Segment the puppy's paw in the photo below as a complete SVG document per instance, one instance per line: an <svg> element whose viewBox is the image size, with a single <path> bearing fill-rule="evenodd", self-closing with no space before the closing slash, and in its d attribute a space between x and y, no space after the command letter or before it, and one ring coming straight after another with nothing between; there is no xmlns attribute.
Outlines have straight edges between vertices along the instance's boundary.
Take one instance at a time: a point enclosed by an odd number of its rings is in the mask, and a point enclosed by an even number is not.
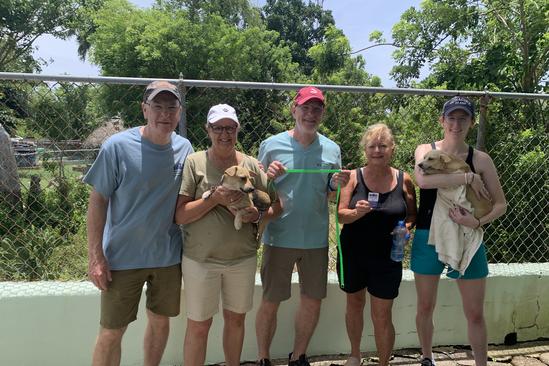
<svg viewBox="0 0 549 366"><path fill-rule="evenodd" d="M213 193L215 191L215 187L212 187L212 188L208 190L203 193L201 198L205 200L209 198Z"/></svg>
<svg viewBox="0 0 549 366"><path fill-rule="evenodd" d="M242 227L242 220L241 215L237 214L235 217L234 222L234 226L236 230L240 230Z"/></svg>

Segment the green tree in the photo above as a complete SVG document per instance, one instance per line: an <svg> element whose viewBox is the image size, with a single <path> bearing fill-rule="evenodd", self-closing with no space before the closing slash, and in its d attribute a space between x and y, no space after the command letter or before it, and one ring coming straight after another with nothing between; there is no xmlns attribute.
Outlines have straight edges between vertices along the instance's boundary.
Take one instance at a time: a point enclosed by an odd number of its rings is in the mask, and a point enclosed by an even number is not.
<svg viewBox="0 0 549 366"><path fill-rule="evenodd" d="M398 84L402 86L410 85L411 81L418 78L422 67L427 64L431 64L432 72L426 81L425 87L445 84L450 89L495 89L512 92L537 92L546 87L540 82L547 79L549 67L549 3L545 0L484 0L476 2L470 2L466 0L427 0L422 2L419 10L412 7L403 14L400 21L393 28L393 38L400 48L393 54L397 64L393 69L392 73Z"/></svg>
<svg viewBox="0 0 549 366"><path fill-rule="evenodd" d="M342 144L342 160L344 164L354 168L363 164L363 152L358 145L366 126L384 119L386 113L381 103L382 98L365 94L345 93L339 92L337 93L327 93L327 111L324 122L321 126L322 133L334 140ZM311 47L308 54L314 64L310 82L320 84L370 86L380 86L380 79L367 73L365 69L365 62L361 55L354 57L350 55L351 48L349 41L340 29L330 25L326 29L324 41Z"/></svg>
<svg viewBox="0 0 549 366"><path fill-rule="evenodd" d="M37 38L45 34L49 34L59 38L66 38L70 32L70 25L74 23L78 10L87 0L3 0L0 4L0 48L0 70L21 71L32 71L39 68L39 63L32 56L33 47Z"/></svg>
<svg viewBox="0 0 549 366"><path fill-rule="evenodd" d="M178 78L180 74L189 79L203 79L286 82L294 79L298 73L297 65L292 62L289 48L278 43L278 33L259 27L238 27L216 14L191 19L188 9L173 9L169 11L163 8L139 9L122 0L114 0L107 3L94 17L95 33L89 38L91 45L91 59L100 66L104 75L162 78ZM205 137L203 127L208 107L221 102L233 103L237 107L246 107L245 117L250 110L250 124L265 120L259 111L275 110L282 99L277 92L248 92L223 89L205 91L188 90L187 116L191 116L188 129L193 135L194 141L200 141ZM121 113L128 126L143 122L139 106L143 88L120 86L102 88L102 99L108 114ZM246 148L250 148L252 141L246 143Z"/></svg>
<svg viewBox="0 0 549 366"><path fill-rule="evenodd" d="M32 131L39 136L55 140L83 139L97 126L98 122L94 110L90 104L93 94L90 85L79 85L68 83L60 83L53 90L47 85L42 85L37 88L35 93L33 93L30 108L30 116L26 122L27 129Z"/></svg>
<svg viewBox="0 0 549 366"><path fill-rule="evenodd" d="M288 44L290 48L292 56L292 61L298 64L302 73L308 75L312 72L313 66L313 61L308 54L308 50L315 45L321 43L325 40L326 32L328 27L335 24L331 11L325 10L319 5L311 1L305 2L301 0L267 0L262 10L262 15L265 21L267 29L276 31L280 34L281 40Z"/></svg>
<svg viewBox="0 0 549 366"><path fill-rule="evenodd" d="M231 24L244 28L252 26L259 26L261 22L259 9L251 6L249 0L157 0L156 7L167 9L183 9L187 10L191 21L196 22L203 20L207 17L214 14L221 17Z"/></svg>

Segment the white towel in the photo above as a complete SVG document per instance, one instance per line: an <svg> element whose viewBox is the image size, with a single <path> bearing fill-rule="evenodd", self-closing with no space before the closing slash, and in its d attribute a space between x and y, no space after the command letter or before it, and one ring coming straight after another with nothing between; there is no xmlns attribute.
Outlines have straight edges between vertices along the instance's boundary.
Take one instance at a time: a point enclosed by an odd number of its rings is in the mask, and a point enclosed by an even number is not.
<svg viewBox="0 0 549 366"><path fill-rule="evenodd" d="M466 186L462 185L457 187L437 189L437 197L433 212L428 242L430 245L434 245L440 261L448 265L459 272L461 277L464 273L482 242L483 238L483 232L482 228L473 229L456 223L449 218L449 210L458 205L471 212L474 210L470 203L466 198Z"/></svg>

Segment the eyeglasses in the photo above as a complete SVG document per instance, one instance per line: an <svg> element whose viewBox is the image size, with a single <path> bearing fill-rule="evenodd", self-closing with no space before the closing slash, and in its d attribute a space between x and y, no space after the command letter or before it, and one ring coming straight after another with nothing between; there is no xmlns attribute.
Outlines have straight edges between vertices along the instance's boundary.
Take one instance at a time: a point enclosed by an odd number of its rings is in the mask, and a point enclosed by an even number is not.
<svg viewBox="0 0 549 366"><path fill-rule="evenodd" d="M319 106L303 105L299 105L301 106L298 106L302 111L305 114L311 113L312 114L317 115L321 114L324 110L324 108Z"/></svg>
<svg viewBox="0 0 549 366"><path fill-rule="evenodd" d="M237 127L235 126L217 126L213 125L215 126L209 126L213 133L218 134L222 134L224 130L227 134L233 134L237 129Z"/></svg>
<svg viewBox="0 0 549 366"><path fill-rule="evenodd" d="M175 114L179 111L181 106L179 105L164 106L159 104L153 103L147 103L145 104L149 105L154 112L160 114L160 113Z"/></svg>

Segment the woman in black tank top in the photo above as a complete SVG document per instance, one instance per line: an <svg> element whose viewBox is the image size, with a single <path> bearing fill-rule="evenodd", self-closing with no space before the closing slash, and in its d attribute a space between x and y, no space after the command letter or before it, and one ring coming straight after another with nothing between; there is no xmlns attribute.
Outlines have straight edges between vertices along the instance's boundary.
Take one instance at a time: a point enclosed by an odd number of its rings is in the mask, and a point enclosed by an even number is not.
<svg viewBox="0 0 549 366"><path fill-rule="evenodd" d="M390 130L385 124L377 124L370 127L363 136L361 143L369 164L352 172L350 183L342 189L338 210L340 220L344 225L341 234L341 252L338 251L338 274L342 288L347 294L346 322L348 334L351 344L351 354L345 365L356 366L360 365L360 344L363 325L363 311L366 300L366 289L370 295L373 325L380 365L388 365L395 337L391 316L393 299L397 297L402 274L402 262L393 262L390 258L392 239L391 233L399 220L405 220L408 229L415 223L416 207L414 186L409 175L390 166L390 162L394 151L394 140ZM339 261L343 262L342 269Z"/></svg>
<svg viewBox="0 0 549 366"><path fill-rule="evenodd" d="M455 187L466 184L470 185L476 193L492 199L493 207L492 211L477 220L470 212L459 208L450 209L449 218L458 224L474 228L478 228L504 214L506 209L506 202L495 167L490 157L485 153L474 149L466 144L465 139L474 122L474 105L466 98L457 96L445 102L439 122L444 129L444 137L441 141L417 146L415 154L416 163L415 170L415 178L420 190L420 203L417 226L412 247L411 269L414 273L417 293L417 312L416 319L417 331L423 354L421 366L434 366L434 361L432 353L433 320L439 278L445 267L444 263L440 262L434 246L427 243L431 224L431 218L437 195L437 188ZM473 350L476 366L485 366L487 362L487 337L483 311L486 277L488 273L488 268L484 245L481 245L472 259L463 276L458 278L457 271L447 272L448 277L456 278L464 306L464 312L467 320L469 340ZM426 153L433 148L461 157L468 163L472 171L468 173L424 175L418 165Z"/></svg>

